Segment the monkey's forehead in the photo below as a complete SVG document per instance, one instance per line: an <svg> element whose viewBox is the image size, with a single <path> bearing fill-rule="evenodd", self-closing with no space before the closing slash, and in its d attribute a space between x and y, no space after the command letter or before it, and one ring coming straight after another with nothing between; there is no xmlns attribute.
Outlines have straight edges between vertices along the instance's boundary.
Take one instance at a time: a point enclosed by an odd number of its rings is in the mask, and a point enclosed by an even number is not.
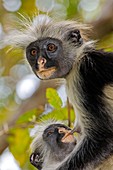
<svg viewBox="0 0 113 170"><path fill-rule="evenodd" d="M4 44L9 45L13 45L11 46L17 47L26 48L30 43L35 41L39 39L40 38L48 37L55 38L60 39L58 40L63 40L65 37L67 33L67 32L71 31L75 29L79 29L83 35L86 34L86 30L90 31L89 30L87 26L76 22L77 21L62 21L56 22L53 20L49 20L48 22L46 18L41 21L42 22L37 22L35 25L34 22L23 23L23 28L22 28L18 30L12 30L9 34L5 36L4 40Z"/></svg>
<svg viewBox="0 0 113 170"><path fill-rule="evenodd" d="M63 124L58 123L56 124L52 124L48 126L45 130L46 131L51 130L49 129L61 128L61 127L67 129L67 130L71 130L69 127Z"/></svg>

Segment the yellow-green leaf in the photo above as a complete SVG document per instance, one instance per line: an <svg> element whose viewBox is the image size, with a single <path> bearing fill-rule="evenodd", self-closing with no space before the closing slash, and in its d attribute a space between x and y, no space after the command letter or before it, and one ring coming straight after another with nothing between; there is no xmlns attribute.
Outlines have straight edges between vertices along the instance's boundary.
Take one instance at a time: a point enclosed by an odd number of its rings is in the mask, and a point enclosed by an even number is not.
<svg viewBox="0 0 113 170"><path fill-rule="evenodd" d="M55 108L61 108L62 106L62 102L56 90L52 88L48 88L46 91L46 96L50 105L51 105Z"/></svg>
<svg viewBox="0 0 113 170"><path fill-rule="evenodd" d="M38 109L35 109L31 110L25 113L21 116L19 118L16 123L18 124L27 123L33 119L35 115L35 117L36 117L40 115L43 111L43 110Z"/></svg>
<svg viewBox="0 0 113 170"><path fill-rule="evenodd" d="M28 129L24 129L17 128L13 129L10 132L11 134L8 139L9 144L9 148L11 152L14 156L17 161L19 162L20 166L23 166L27 160L28 158L29 152L29 148L31 140L29 136L29 134Z"/></svg>
<svg viewBox="0 0 113 170"><path fill-rule="evenodd" d="M64 120L68 120L68 112L66 106L65 108L55 109L51 112L47 114L42 116L41 119L46 120L50 119L53 120L53 119L56 120L62 120L60 121ZM75 118L75 115L73 109L71 109L70 112L71 118L71 122L74 122Z"/></svg>

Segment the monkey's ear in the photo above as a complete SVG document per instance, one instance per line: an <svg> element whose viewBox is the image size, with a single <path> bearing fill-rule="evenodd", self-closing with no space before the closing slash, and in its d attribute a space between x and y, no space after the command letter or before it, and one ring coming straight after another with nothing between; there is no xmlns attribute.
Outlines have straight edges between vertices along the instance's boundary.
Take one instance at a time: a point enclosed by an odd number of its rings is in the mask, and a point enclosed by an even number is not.
<svg viewBox="0 0 113 170"><path fill-rule="evenodd" d="M83 42L83 38L81 37L80 30L76 29L71 31L68 33L67 39L76 45L81 45Z"/></svg>

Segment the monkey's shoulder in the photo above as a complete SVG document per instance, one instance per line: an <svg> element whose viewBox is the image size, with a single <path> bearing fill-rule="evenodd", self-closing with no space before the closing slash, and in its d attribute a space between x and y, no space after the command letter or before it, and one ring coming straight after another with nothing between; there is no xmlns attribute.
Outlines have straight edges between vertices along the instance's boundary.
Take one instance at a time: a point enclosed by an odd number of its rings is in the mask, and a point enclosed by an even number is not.
<svg viewBox="0 0 113 170"><path fill-rule="evenodd" d="M98 50L95 49L91 50L85 53L86 58L90 60L91 60L97 64L100 63L103 65L110 64L112 63L113 65L113 52L107 52L103 50Z"/></svg>
<svg viewBox="0 0 113 170"><path fill-rule="evenodd" d="M100 82L100 79L102 84L102 80L104 84L106 84L113 83L113 52L106 52L102 50L92 50L90 51L89 51L85 53L80 66L80 70L81 76L84 78L82 79L88 80L86 79L91 80L94 82Z"/></svg>

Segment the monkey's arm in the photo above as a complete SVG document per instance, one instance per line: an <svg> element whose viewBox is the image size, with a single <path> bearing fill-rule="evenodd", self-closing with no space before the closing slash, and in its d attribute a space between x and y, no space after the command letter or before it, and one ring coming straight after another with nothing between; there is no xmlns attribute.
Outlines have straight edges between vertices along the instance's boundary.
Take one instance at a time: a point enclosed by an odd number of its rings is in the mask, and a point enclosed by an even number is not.
<svg viewBox="0 0 113 170"><path fill-rule="evenodd" d="M91 139L87 137L88 138L84 138L83 142L82 140L82 144L78 149L77 151L76 149L76 153L75 153L71 156L69 160L68 159L65 163L64 162L60 168L57 168L57 170L80 170L84 169L89 161L92 162L90 161L94 161L94 158L97 158L97 154L99 158L98 152L101 146L101 144L96 143ZM88 170L90 170L90 169L92 170L92 168L93 167L88 167Z"/></svg>
<svg viewBox="0 0 113 170"><path fill-rule="evenodd" d="M77 71L78 71L78 75L79 79L77 81L77 77L73 77L74 86L72 90L73 90L73 95L78 95L77 102L76 100L72 103L75 103L75 108L77 105L77 108L81 118L82 128L83 132L81 133L85 136L83 139L80 143L81 143L73 152L68 160L60 166L57 170L84 170L86 169L91 170L99 164L104 160L109 157L109 156L113 151L113 116L113 105L111 106L108 101L113 102L112 100L108 100L104 92L108 86L112 84L113 82L113 53L107 53L99 51L93 51L86 54L81 61ZM77 94L74 93L77 92Z"/></svg>

